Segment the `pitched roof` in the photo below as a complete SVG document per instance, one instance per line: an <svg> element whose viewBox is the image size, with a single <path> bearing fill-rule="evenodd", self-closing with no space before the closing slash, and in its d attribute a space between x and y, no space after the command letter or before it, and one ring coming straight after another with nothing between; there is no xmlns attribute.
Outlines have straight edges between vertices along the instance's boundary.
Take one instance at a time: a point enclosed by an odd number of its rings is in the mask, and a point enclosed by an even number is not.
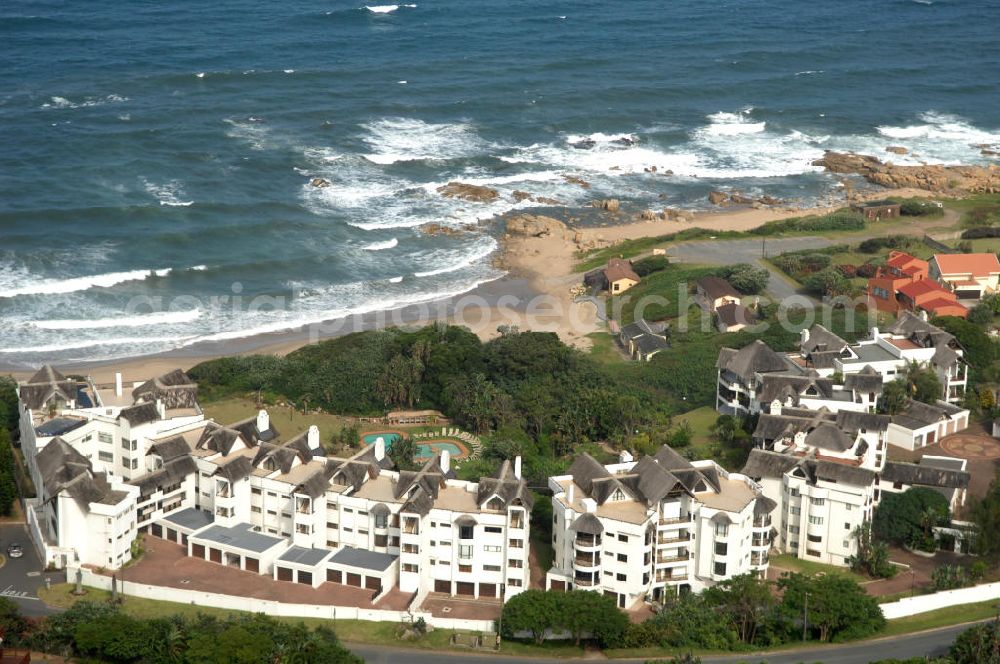
<svg viewBox="0 0 1000 664"><path fill-rule="evenodd" d="M751 325L755 323L757 319L756 315L749 309L738 303L727 303L716 308L716 314L720 322L726 327L733 327L737 325Z"/></svg>
<svg viewBox="0 0 1000 664"><path fill-rule="evenodd" d="M597 535L603 533L604 529L600 520L593 513L586 513L574 520L570 527L570 530L579 533Z"/></svg>
<svg viewBox="0 0 1000 664"><path fill-rule="evenodd" d="M148 449L147 454L155 454L161 457L164 462L168 462L176 458L190 454L191 448L188 442L182 436L178 435L152 443Z"/></svg>
<svg viewBox="0 0 1000 664"><path fill-rule="evenodd" d="M197 464L192 456L182 456L167 462L159 469L128 481L127 483L139 487L141 494L148 495L159 489L175 484L198 471Z"/></svg>
<svg viewBox="0 0 1000 664"><path fill-rule="evenodd" d="M197 384L192 380L180 369L175 370L149 380L134 389L132 393L134 401L150 401L161 400L167 409L182 408L197 408Z"/></svg>
<svg viewBox="0 0 1000 664"><path fill-rule="evenodd" d="M220 425L214 422L210 421L205 426L198 441L195 445L196 449L205 449L217 452L225 456L230 453L236 441L240 439L240 434L236 431Z"/></svg>
<svg viewBox="0 0 1000 664"><path fill-rule="evenodd" d="M923 464L923 458L919 464L891 461L887 461L882 472L882 479L889 482L899 482L906 485L945 488L967 488L971 479L971 475L968 471L934 467L929 464Z"/></svg>
<svg viewBox="0 0 1000 664"><path fill-rule="evenodd" d="M882 389L883 383L883 378L881 374L870 365L866 365L861 371L848 374L844 377L844 385L845 389L858 392L878 392Z"/></svg>
<svg viewBox="0 0 1000 664"><path fill-rule="evenodd" d="M249 476L253 470L253 465L248 457L244 456L238 456L223 465L219 465L214 474L223 477L231 482L235 482L243 479Z"/></svg>
<svg viewBox="0 0 1000 664"><path fill-rule="evenodd" d="M725 297L731 297L740 298L741 295L727 280L717 276L709 276L699 278L696 282L696 286L706 294L709 298L713 300Z"/></svg>
<svg viewBox="0 0 1000 664"><path fill-rule="evenodd" d="M812 389L812 396L829 399L834 398L834 381L829 378L807 375L795 375L772 373L763 375L758 400L762 403L768 403L776 399L783 402L790 397L797 401L797 397L805 395Z"/></svg>
<svg viewBox="0 0 1000 664"><path fill-rule="evenodd" d="M140 425L158 421L160 418L156 403L152 402L143 402L121 410L117 419L123 419L129 422L130 426L140 426Z"/></svg>
<svg viewBox="0 0 1000 664"><path fill-rule="evenodd" d="M41 408L55 395L61 396L66 401L71 401L77 399L78 383L67 378L61 373L50 365L45 365L25 383L20 385L18 392L23 403L31 410L37 410Z"/></svg>
<svg viewBox="0 0 1000 664"><path fill-rule="evenodd" d="M941 275L961 275L970 274L975 277L988 277L994 274L1000 274L1000 261L994 253L975 253L971 254L935 254L932 259L937 265Z"/></svg>
<svg viewBox="0 0 1000 664"><path fill-rule="evenodd" d="M729 371L749 382L755 373L764 373L788 370L789 366L785 359L775 352L764 342L758 339L741 349L736 351L726 348L721 349L717 364L717 368Z"/></svg>
<svg viewBox="0 0 1000 664"><path fill-rule="evenodd" d="M915 262L926 267L927 263L921 259L919 259L907 253L899 251L891 251L887 260L886 265L900 269L907 267Z"/></svg>
<svg viewBox="0 0 1000 664"><path fill-rule="evenodd" d="M633 269L631 262L625 259L613 258L608 261L608 264L604 271L605 278L611 283L624 279L629 279L636 282L642 281Z"/></svg>
<svg viewBox="0 0 1000 664"><path fill-rule="evenodd" d="M931 293L936 293L943 297L954 301L955 297L951 292L932 279L921 279L904 285L898 288L898 292L903 294L913 299Z"/></svg>
<svg viewBox="0 0 1000 664"><path fill-rule="evenodd" d="M259 429L257 423L259 416L255 415L233 424L227 425L231 428L241 433L244 439L250 444L255 444L259 442L270 442L278 438L279 432L269 420L269 428L263 431Z"/></svg>
<svg viewBox="0 0 1000 664"><path fill-rule="evenodd" d="M792 456L756 448L751 450L746 463L741 471L742 474L752 478L780 478L789 470L797 465L801 460Z"/></svg>
<svg viewBox="0 0 1000 664"><path fill-rule="evenodd" d="M876 473L870 470L835 462L820 460L815 463L815 475L818 479L846 483L858 486L866 486L875 481Z"/></svg>
<svg viewBox="0 0 1000 664"><path fill-rule="evenodd" d="M685 470L694 468L693 464L688 460L683 457L668 445L663 444L653 458L664 468L669 471Z"/></svg>
<svg viewBox="0 0 1000 664"><path fill-rule="evenodd" d="M805 444L811 447L840 452L844 452L854 447L855 440L849 436L836 425L828 422L823 422L806 435Z"/></svg>
<svg viewBox="0 0 1000 664"><path fill-rule="evenodd" d="M835 351L839 353L849 344L842 338L829 330L824 326L818 323L811 326L808 330L808 337L805 342L800 343L800 350L807 354L817 352Z"/></svg>
<svg viewBox="0 0 1000 664"><path fill-rule="evenodd" d="M479 479L477 491L477 504L481 507L494 495L500 498L504 503L505 507L514 503L518 502L530 510L533 505L533 498L525 480L517 478L509 461L505 459L493 477L484 477Z"/></svg>
<svg viewBox="0 0 1000 664"><path fill-rule="evenodd" d="M860 431L877 431L882 432L886 431L892 418L886 415L844 410L838 410L835 421L837 426L846 432L856 433Z"/></svg>
<svg viewBox="0 0 1000 664"><path fill-rule="evenodd" d="M57 383L64 382L68 379L64 375L52 366L46 363L26 382L30 384L43 383Z"/></svg>

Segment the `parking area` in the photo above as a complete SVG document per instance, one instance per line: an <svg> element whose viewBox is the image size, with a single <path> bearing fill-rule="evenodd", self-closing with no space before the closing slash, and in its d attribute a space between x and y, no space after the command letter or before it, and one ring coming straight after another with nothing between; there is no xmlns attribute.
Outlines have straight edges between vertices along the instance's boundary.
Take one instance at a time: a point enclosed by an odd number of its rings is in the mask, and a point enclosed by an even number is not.
<svg viewBox="0 0 1000 664"><path fill-rule="evenodd" d="M4 554L6 561L0 569L0 596L6 597L16 602L24 614L30 616L48 615L53 612L37 598L37 590L45 585L46 576L54 583L64 582L64 574L60 572L44 573L41 561L34 547L24 524L16 523L0 523L0 553ZM12 543L20 543L24 555L19 558L10 558L6 556L8 546Z"/></svg>

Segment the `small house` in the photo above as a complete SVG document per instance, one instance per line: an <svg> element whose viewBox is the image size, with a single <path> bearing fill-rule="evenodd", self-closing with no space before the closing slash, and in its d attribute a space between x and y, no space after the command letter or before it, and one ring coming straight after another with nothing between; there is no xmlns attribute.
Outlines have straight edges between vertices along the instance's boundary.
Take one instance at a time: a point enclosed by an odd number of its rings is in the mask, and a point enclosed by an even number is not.
<svg viewBox="0 0 1000 664"><path fill-rule="evenodd" d="M665 323L650 323L641 319L630 324L623 326L618 335L619 341L623 348L632 358L648 362L655 354L668 347L667 338L667 328Z"/></svg>
<svg viewBox="0 0 1000 664"><path fill-rule="evenodd" d="M724 333L731 332L736 332L754 324L758 321L755 313L737 302L731 302L718 307L715 311L716 317L716 325L719 331Z"/></svg>
<svg viewBox="0 0 1000 664"><path fill-rule="evenodd" d="M716 276L707 276L696 281L696 297L703 308L710 312L715 312L720 307L727 304L739 304L741 300L741 295L728 281Z"/></svg>
<svg viewBox="0 0 1000 664"><path fill-rule="evenodd" d="M631 261L626 259L614 258L609 261L607 266L603 272L607 290L613 294L618 294L626 291L639 283L641 279L633 269Z"/></svg>
<svg viewBox="0 0 1000 664"><path fill-rule="evenodd" d="M930 276L947 288L953 291L957 299L979 301L984 295L1000 290L1000 261L994 253L975 253L971 254L935 254L930 261Z"/></svg>
<svg viewBox="0 0 1000 664"><path fill-rule="evenodd" d="M878 221L900 217L901 205L890 200L883 200L881 201L874 201L853 205L852 209L860 213L867 221Z"/></svg>

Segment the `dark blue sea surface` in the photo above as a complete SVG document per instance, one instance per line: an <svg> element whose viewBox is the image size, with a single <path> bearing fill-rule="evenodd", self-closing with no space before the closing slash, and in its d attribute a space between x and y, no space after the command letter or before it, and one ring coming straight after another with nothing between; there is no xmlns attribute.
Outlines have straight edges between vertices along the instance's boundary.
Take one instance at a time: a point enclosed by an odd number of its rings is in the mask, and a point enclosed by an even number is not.
<svg viewBox="0 0 1000 664"><path fill-rule="evenodd" d="M11 2L0 3L0 364L111 358L177 348L202 340L224 340L465 291L500 274L489 261L497 245L485 221L516 207L514 190L578 205L612 195L638 206L704 207L706 192L721 186L807 202L824 197L838 182L810 164L827 149L850 149L882 155L891 144L913 151L896 162L983 163L980 146L1000 143L1000 3L951 0L729 1L657 0L548 2L427 0L372 8L341 2L153 1ZM435 189L452 180L495 187L501 199L479 204L442 198ZM282 311L213 306L210 297L295 296ZM429 223L481 229L452 235L426 234L418 227ZM593 184L587 191L563 178L578 176Z"/></svg>

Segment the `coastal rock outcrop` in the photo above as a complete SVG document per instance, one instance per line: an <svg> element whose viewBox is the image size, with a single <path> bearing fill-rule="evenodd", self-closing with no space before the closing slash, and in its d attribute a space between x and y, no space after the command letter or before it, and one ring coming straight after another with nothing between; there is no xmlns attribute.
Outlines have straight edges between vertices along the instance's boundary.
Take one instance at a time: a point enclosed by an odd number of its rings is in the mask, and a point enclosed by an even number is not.
<svg viewBox="0 0 1000 664"><path fill-rule="evenodd" d="M822 159L814 161L813 165L824 167L827 171L835 173L857 174L874 184L890 188L915 188L934 192L954 194L969 193L1000 193L1000 166L993 164L986 166L954 166L928 165L906 166L884 163L873 156L827 151Z"/></svg>
<svg viewBox="0 0 1000 664"><path fill-rule="evenodd" d="M310 182L311 186L317 188L325 188L331 186L331 182L323 178L315 177Z"/></svg>
<svg viewBox="0 0 1000 664"><path fill-rule="evenodd" d="M496 200L499 196L499 192L489 187L452 181L442 186L437 188L437 192L443 196L448 198L459 199L474 202L490 202Z"/></svg>
<svg viewBox="0 0 1000 664"><path fill-rule="evenodd" d="M708 199L711 203L720 207L727 207L731 205L736 205L751 206L755 208L770 207L778 206L785 204L781 200L768 195L765 195L755 198L746 195L738 191L725 192L721 191L713 191L708 194Z"/></svg>
<svg viewBox="0 0 1000 664"><path fill-rule="evenodd" d="M907 148L899 146L889 146L884 149L888 152L900 155L904 155L909 154L909 150Z"/></svg>
<svg viewBox="0 0 1000 664"><path fill-rule="evenodd" d="M589 202L591 206L600 209L611 212L616 212L620 210L620 201L617 199L600 199Z"/></svg>
<svg viewBox="0 0 1000 664"><path fill-rule="evenodd" d="M507 235L511 236L534 237L548 237L552 236L563 237L567 236L567 227L563 222L543 215L520 214L508 217L506 227Z"/></svg>
<svg viewBox="0 0 1000 664"><path fill-rule="evenodd" d="M562 175L563 179L568 183L577 185L584 189L588 189L591 187L590 183L578 177L569 175Z"/></svg>

